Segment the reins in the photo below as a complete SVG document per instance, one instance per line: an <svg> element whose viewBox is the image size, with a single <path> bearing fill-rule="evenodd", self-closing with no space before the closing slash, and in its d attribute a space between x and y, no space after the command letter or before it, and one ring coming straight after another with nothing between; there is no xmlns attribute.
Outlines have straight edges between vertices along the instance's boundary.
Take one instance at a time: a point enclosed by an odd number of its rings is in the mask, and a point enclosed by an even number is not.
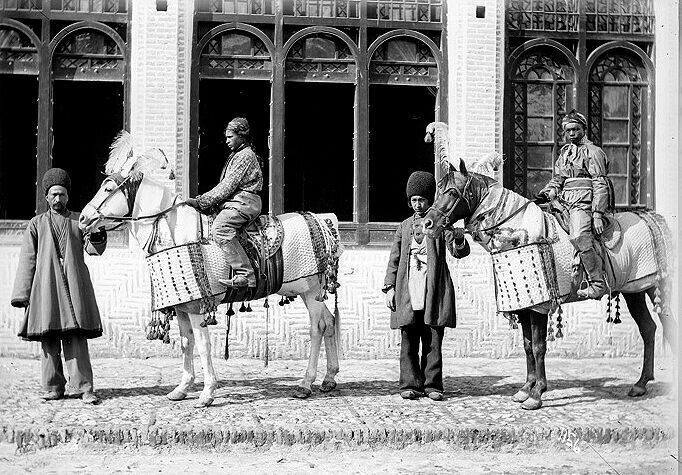
<svg viewBox="0 0 682 475"><path fill-rule="evenodd" d="M513 212L499 222L489 227L484 229L480 229L479 232L486 233L501 226L508 221L527 208L527 206L533 201L527 201L525 204L518 208Z"/></svg>

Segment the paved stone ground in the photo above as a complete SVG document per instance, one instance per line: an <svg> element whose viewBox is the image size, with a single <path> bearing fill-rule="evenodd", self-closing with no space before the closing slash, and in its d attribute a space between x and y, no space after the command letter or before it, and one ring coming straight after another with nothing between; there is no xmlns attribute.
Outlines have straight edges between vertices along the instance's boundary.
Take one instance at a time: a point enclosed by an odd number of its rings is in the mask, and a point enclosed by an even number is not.
<svg viewBox="0 0 682 475"><path fill-rule="evenodd" d="M551 445L572 449L576 444L633 443L650 446L675 444L677 416L672 362L658 362L656 370L657 380L649 383L649 393L641 398L629 398L626 391L639 375L641 360L629 358L607 359L549 359L546 366L550 379L542 410L526 412L509 398L524 381L525 362L519 359L449 359L445 361L446 401L437 403L428 399L404 401L397 394L398 362L394 360L342 360L337 390L323 395L315 386L312 397L304 401L289 397L305 369L306 361L274 361L265 369L261 361L249 359L214 360L220 382L213 407L194 408L202 385L200 380L186 401L171 402L164 396L179 382L181 370L180 360L167 358L133 359L93 359L96 388L103 401L99 406L85 406L78 398L49 402L40 400L39 360L1 358L0 367L0 441L14 443L21 449L52 446L66 442L98 442L139 446L173 446L184 445L205 447L298 445L336 448L364 446L401 447L429 442L447 443L462 448ZM200 360L196 357L197 379L202 380ZM317 380L323 377L324 360Z"/></svg>

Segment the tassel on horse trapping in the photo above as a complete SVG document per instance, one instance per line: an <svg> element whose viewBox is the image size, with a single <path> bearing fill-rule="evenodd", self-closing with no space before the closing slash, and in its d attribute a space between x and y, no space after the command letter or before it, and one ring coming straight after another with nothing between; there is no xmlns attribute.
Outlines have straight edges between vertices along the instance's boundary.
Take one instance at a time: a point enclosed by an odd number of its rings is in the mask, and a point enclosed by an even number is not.
<svg viewBox="0 0 682 475"><path fill-rule="evenodd" d="M286 303L285 300L284 296L282 296L278 304L278 305L283 307L285 304Z"/></svg>
<svg viewBox="0 0 682 475"><path fill-rule="evenodd" d="M607 300L607 317L606 321L607 323L611 323L613 322L612 313L612 298L610 294Z"/></svg>
<svg viewBox="0 0 682 475"><path fill-rule="evenodd" d="M553 317L550 313L549 317L547 333L547 341L555 341Z"/></svg>
<svg viewBox="0 0 682 475"><path fill-rule="evenodd" d="M239 307L239 312L246 312L246 307L244 303L245 302L242 302L240 308Z"/></svg>
<svg viewBox="0 0 682 475"><path fill-rule="evenodd" d="M246 312L248 313L253 311L251 306L250 303L250 302L247 303Z"/></svg>
<svg viewBox="0 0 682 475"><path fill-rule="evenodd" d="M616 297L615 313L615 317L613 321L614 324L619 324L621 323L620 314L620 295L619 293Z"/></svg>
<svg viewBox="0 0 682 475"><path fill-rule="evenodd" d="M233 305L231 302L229 305L228 311L227 309L226 315L228 318L234 315L235 313L235 311L233 309Z"/></svg>

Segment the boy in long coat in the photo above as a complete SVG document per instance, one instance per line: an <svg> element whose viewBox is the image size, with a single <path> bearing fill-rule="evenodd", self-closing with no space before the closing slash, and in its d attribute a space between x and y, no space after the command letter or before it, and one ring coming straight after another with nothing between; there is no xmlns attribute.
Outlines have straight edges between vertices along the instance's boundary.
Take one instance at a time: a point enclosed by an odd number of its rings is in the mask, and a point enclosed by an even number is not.
<svg viewBox="0 0 682 475"><path fill-rule="evenodd" d="M383 290L386 295L386 303L391 311L390 328L401 330L400 375L400 395L406 399L415 399L425 394L431 399L439 401L443 399L442 364L442 344L445 327L456 327L455 292L446 261L445 248L456 258L466 257L470 251L462 230L447 231L438 239L426 237L423 232L422 221L425 214L433 200L436 186L434 177L431 173L419 171L413 173L408 180L406 190L407 198L415 214L400 223L396 231L388 263ZM421 359L419 353L420 340L422 346Z"/></svg>
<svg viewBox="0 0 682 475"><path fill-rule="evenodd" d="M42 383L47 393L42 397L47 400L55 400L64 397L66 383L61 358L62 346L70 380L69 385L81 393L83 402L93 404L99 401L93 390L93 377L87 341L102 335L102 325L88 269L84 261L83 249L94 255L102 254L106 246L106 235L104 231L85 236L80 231L76 220L72 219L66 206L71 185L70 179L65 170L54 167L45 173L42 183L49 209L31 219L24 234L11 301L13 307L26 308L23 323L18 335L25 340L42 342Z"/></svg>

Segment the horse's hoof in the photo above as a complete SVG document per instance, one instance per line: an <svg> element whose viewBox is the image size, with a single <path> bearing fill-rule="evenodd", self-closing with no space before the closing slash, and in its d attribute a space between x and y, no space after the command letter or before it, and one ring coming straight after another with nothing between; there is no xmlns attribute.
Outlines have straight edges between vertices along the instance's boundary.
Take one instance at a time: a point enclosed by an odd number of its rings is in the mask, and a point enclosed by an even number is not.
<svg viewBox="0 0 682 475"><path fill-rule="evenodd" d="M325 393L333 391L337 386L337 383L333 380L330 381L324 380L319 387L320 391Z"/></svg>
<svg viewBox="0 0 682 475"><path fill-rule="evenodd" d="M167 398L172 401L179 401L183 400L187 397L187 393L184 392L177 389L174 389L174 390L167 394Z"/></svg>
<svg viewBox="0 0 682 475"><path fill-rule="evenodd" d="M300 399L305 399L311 396L312 392L311 390L303 387L298 386L292 395L292 397Z"/></svg>
<svg viewBox="0 0 682 475"><path fill-rule="evenodd" d="M542 407L542 401L543 400L530 397L527 399L521 405L521 407L526 410L536 410Z"/></svg>
<svg viewBox="0 0 682 475"><path fill-rule="evenodd" d="M512 396L513 403L514 402L518 403L522 403L525 401L530 398L530 393L522 390L520 390Z"/></svg>
<svg viewBox="0 0 682 475"><path fill-rule="evenodd" d="M639 386L637 385L633 385L630 389L628 393L628 396L633 397L640 397L646 394L648 392L647 391L646 387Z"/></svg>
<svg viewBox="0 0 682 475"><path fill-rule="evenodd" d="M214 402L214 398L212 397L200 397L196 405L195 406L196 408L209 407Z"/></svg>

